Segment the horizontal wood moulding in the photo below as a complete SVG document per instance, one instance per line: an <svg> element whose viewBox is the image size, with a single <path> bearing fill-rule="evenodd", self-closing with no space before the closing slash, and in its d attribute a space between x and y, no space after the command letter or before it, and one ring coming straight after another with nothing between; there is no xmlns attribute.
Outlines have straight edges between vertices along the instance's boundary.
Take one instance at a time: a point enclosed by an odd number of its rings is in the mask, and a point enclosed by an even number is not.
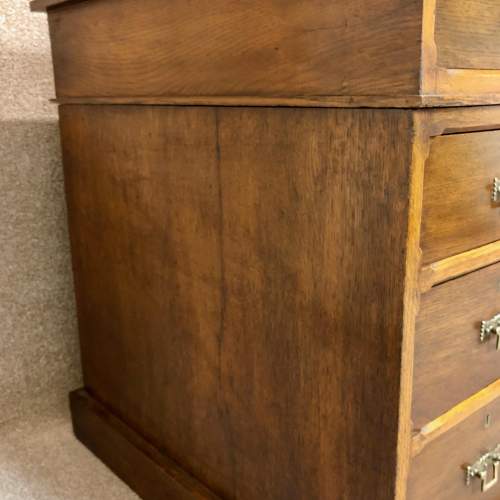
<svg viewBox="0 0 500 500"><path fill-rule="evenodd" d="M249 3L236 0L169 0L36 0L31 3L32 10L48 10L58 100L79 99L127 103L217 104L326 106L415 107L500 103L500 32L495 28L500 18L500 4L495 0L412 0L405 2L397 0L308 1L257 0Z"/></svg>
<svg viewBox="0 0 500 500"><path fill-rule="evenodd" d="M52 102L59 104L89 104L98 105L103 104L126 105L169 105L214 106L305 107L325 108L330 107L353 108L399 108L406 109L444 107L453 109L458 106L473 105L480 102L484 105L500 103L500 94L485 96L463 96L458 99L441 96L343 96L310 97L296 96L287 97L265 96L187 96L125 97L61 97L52 99Z"/></svg>
<svg viewBox="0 0 500 500"><path fill-rule="evenodd" d="M221 500L220 498L172 461L166 457L84 390L79 390L71 393L70 398L73 426L75 434L93 453L106 462L110 469L121 478L129 481L131 487L143 498L161 500L170 498L178 500ZM132 482L128 479L133 477Z"/></svg>
<svg viewBox="0 0 500 500"><path fill-rule="evenodd" d="M429 423L421 429L413 436L412 443L412 455L417 456L429 445L440 437L466 420L474 414L495 401L500 401L500 380L498 380L470 398L462 402L444 414Z"/></svg>
<svg viewBox="0 0 500 500"><path fill-rule="evenodd" d="M429 291L432 287L438 284L466 274L470 272L490 265L500 261L500 240L496 242L450 257L423 267L420 276L420 291L423 292Z"/></svg>
<svg viewBox="0 0 500 500"><path fill-rule="evenodd" d="M464 500L475 499L498 500L499 496L497 487L482 491L480 480L474 479L466 486L464 466L472 464L486 452L496 447L500 430L500 381L498 381L469 400L462 403L446 414L429 424L414 438L413 457L406 500L438 499L443 500Z"/></svg>

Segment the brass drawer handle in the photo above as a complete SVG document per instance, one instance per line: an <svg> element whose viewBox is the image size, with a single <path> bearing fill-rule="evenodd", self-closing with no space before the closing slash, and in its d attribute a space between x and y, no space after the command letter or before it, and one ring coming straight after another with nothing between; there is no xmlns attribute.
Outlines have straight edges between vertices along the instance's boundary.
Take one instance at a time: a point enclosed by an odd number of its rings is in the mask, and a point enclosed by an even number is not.
<svg viewBox="0 0 500 500"><path fill-rule="evenodd" d="M481 491L485 492L489 490L498 483L500 472L500 443L495 449L487 453L474 463L474 464L466 466L466 485L469 486L474 478L479 478L481 481Z"/></svg>
<svg viewBox="0 0 500 500"><path fill-rule="evenodd" d="M492 201L495 202L495 203L500 201L500 178L495 177L492 191Z"/></svg>
<svg viewBox="0 0 500 500"><path fill-rule="evenodd" d="M500 314L498 314L491 319L486 321L482 321L481 326L480 339L481 343L488 341L492 336L497 335L497 342L496 346L497 350L500 350Z"/></svg>

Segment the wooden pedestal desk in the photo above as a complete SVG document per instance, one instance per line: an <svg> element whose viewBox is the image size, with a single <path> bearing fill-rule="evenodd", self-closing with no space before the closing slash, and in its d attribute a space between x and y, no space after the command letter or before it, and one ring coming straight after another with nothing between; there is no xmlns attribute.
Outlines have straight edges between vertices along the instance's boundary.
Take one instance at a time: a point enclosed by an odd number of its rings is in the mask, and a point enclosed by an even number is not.
<svg viewBox="0 0 500 500"><path fill-rule="evenodd" d="M500 499L500 125L500 3L496 0L35 0L31 8L48 12L60 116L68 209L85 387L70 396L75 435L145 499L326 500L433 500Z"/></svg>

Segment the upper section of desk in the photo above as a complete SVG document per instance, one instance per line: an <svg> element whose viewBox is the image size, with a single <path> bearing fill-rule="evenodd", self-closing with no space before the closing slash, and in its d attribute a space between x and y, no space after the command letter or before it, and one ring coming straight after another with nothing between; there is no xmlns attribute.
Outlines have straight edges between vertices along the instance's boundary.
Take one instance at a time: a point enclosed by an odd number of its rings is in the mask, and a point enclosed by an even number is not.
<svg viewBox="0 0 500 500"><path fill-rule="evenodd" d="M194 104L376 107L427 107L500 104L500 3L496 0L310 0L306 2L295 0L191 0L36 0L31 3L32 10L48 12L53 50L57 97L60 101L111 102L157 104Z"/></svg>

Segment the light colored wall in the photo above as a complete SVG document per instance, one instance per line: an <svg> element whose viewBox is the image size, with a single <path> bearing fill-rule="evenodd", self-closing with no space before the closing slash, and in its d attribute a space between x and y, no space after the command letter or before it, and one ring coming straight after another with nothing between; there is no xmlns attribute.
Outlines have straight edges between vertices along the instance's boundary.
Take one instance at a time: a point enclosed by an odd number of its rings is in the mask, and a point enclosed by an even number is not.
<svg viewBox="0 0 500 500"><path fill-rule="evenodd" d="M56 106L47 101L54 95L46 15L30 13L28 0L0 0L0 424L23 413L37 411L47 405L62 404L68 391L81 385L65 207Z"/></svg>

